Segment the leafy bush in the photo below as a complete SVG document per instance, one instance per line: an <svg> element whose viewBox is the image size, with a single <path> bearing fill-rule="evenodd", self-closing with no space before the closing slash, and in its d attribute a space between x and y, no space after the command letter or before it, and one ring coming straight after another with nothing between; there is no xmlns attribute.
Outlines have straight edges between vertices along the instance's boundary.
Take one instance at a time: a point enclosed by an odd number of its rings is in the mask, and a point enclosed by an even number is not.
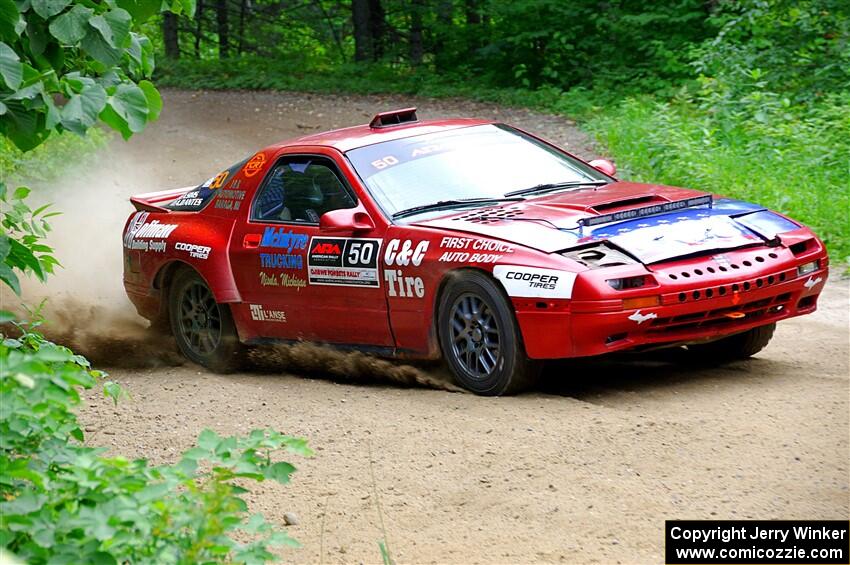
<svg viewBox="0 0 850 565"><path fill-rule="evenodd" d="M176 12L194 12L194 0L107 0L100 2L77 0L62 0L19 2L0 0L0 132L22 151L33 149L47 139L52 131L70 131L81 135L100 120L128 138L158 116L162 103L156 88L148 80L154 68L153 46L147 37L133 30L133 23L137 26L164 8Z"/></svg>
<svg viewBox="0 0 850 565"><path fill-rule="evenodd" d="M197 446L184 453L176 465L151 466L145 461L106 456L104 449L82 446L83 434L73 410L81 403L78 388L92 388L105 374L92 370L84 358L45 340L31 328L21 327L21 338L4 338L0 347L0 500L0 544L29 563L189 563L210 562L261 563L273 558L270 545L298 545L288 536L265 521L261 514L248 515L246 502L239 496L248 491L236 482L272 480L286 484L295 468L291 464L273 459L272 454L280 450L306 456L311 454L304 441L269 430L255 430L245 437L220 437L209 429L199 435ZM121 388L105 381L103 392L117 400ZM11 319L4 314L3 323Z"/></svg>
<svg viewBox="0 0 850 565"><path fill-rule="evenodd" d="M639 180L689 186L755 202L771 207L811 226L824 240L836 259L846 261L850 256L850 195L847 181L850 159L850 115L846 111L850 95L835 96L806 112L786 106L780 99L763 92L750 108L753 113L762 113L759 118L739 117L724 113L714 114L706 101L681 99L667 102L644 98L633 98L589 116L585 124L618 160L624 177Z"/></svg>
<svg viewBox="0 0 850 565"><path fill-rule="evenodd" d="M55 179L66 171L68 163L77 162L82 158L92 155L106 144L110 134L99 128L91 128L84 137L68 133L51 135L43 144L28 152L23 152L4 137L0 137L0 178L5 179L9 185L18 182L39 183Z"/></svg>
<svg viewBox="0 0 850 565"><path fill-rule="evenodd" d="M21 293L19 278L15 271L27 274L32 273L42 282L58 263L52 254L52 249L39 241L46 236L50 228L47 219L57 213L47 212L48 204L33 211L24 201L31 191L24 187L18 187L11 195L7 194L6 184L0 181L0 246L0 281L10 287L17 295Z"/></svg>

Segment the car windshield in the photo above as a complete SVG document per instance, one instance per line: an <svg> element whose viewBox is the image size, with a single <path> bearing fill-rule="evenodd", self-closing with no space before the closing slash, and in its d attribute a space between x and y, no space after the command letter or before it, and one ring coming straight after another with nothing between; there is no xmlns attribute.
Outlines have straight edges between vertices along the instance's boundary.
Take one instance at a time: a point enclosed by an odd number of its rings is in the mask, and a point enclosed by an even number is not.
<svg viewBox="0 0 850 565"><path fill-rule="evenodd" d="M534 188L575 190L584 183L597 184L609 181L607 177L593 168L523 133L504 125L479 125L388 141L352 150L346 154L372 196L387 215L391 216L420 207L426 207L421 213L433 210L428 205L446 203L440 209L492 204L508 195ZM475 199L479 202L456 202Z"/></svg>

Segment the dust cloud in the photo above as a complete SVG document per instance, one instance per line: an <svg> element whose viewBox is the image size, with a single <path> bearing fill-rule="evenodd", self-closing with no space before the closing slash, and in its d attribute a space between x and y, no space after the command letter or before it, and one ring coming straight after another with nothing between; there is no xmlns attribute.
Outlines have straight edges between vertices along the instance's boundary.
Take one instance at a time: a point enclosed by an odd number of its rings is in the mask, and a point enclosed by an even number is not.
<svg viewBox="0 0 850 565"><path fill-rule="evenodd" d="M62 266L43 284L33 278L22 278L23 300L5 288L0 289L0 308L18 312L22 319L33 319L26 311L39 309L46 322L39 329L48 339L69 347L88 358L95 367L131 369L181 365L187 362L179 352L172 336L151 329L148 321L137 315L123 288L122 232L127 218L134 210L128 199L134 194L196 184L210 175L209 165L194 162L192 166L174 167L171 162L182 158L175 154L171 160L156 154L161 148L134 148L135 139L126 144L116 139L98 157L70 166L64 176L50 183L32 184L31 208L52 202L51 209L62 213L51 219L52 230L47 240ZM292 346L274 346L252 350L250 359L255 367L265 371L294 373L346 382L382 382L458 391L448 376L360 353L340 351L312 344L303 343ZM151 159L164 159L164 166L156 166Z"/></svg>
<svg viewBox="0 0 850 565"><path fill-rule="evenodd" d="M443 371L431 368L426 369L379 358L358 351L344 351L312 343L303 342L290 345L276 345L256 347L250 351L249 358L257 369L267 371L286 370L310 377L327 379L341 382L364 383L393 383L410 387L417 386L455 392L466 392L451 382L451 377Z"/></svg>

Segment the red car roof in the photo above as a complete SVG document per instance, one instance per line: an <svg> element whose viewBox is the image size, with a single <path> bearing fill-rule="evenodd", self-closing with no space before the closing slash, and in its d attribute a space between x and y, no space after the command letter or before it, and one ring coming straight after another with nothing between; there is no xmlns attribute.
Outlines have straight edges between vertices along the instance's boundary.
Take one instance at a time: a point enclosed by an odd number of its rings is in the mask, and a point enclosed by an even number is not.
<svg viewBox="0 0 850 565"><path fill-rule="evenodd" d="M282 142L271 147L278 148L303 145L324 146L333 147L343 152L353 149L382 142L430 133L486 124L490 124L495 122L481 119L459 118L456 119L431 120L374 128L366 124L307 135Z"/></svg>

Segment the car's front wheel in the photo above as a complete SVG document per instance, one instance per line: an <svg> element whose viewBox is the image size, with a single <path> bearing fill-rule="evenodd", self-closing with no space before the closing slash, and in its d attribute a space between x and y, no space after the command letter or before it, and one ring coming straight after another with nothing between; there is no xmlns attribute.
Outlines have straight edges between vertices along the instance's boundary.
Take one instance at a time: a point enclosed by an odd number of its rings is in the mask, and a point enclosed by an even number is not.
<svg viewBox="0 0 850 565"><path fill-rule="evenodd" d="M227 304L218 304L212 292L198 273L190 269L183 269L176 275L170 287L169 300L169 315L172 331L181 352L189 359L214 371L225 373L234 371L239 367L244 359L245 347L239 342L234 322Z"/></svg>
<svg viewBox="0 0 850 565"><path fill-rule="evenodd" d="M441 297L437 310L438 333L444 358L459 385L477 394L493 396L517 393L533 384L540 372L540 363L531 360L526 357L520 333L511 309L496 282L482 273L471 271L462 274L450 282Z"/></svg>
<svg viewBox="0 0 850 565"><path fill-rule="evenodd" d="M772 338L776 327L775 322L767 325L757 327L740 333L703 344L688 345L688 350L700 361L712 363L719 363L749 358L764 349Z"/></svg>

